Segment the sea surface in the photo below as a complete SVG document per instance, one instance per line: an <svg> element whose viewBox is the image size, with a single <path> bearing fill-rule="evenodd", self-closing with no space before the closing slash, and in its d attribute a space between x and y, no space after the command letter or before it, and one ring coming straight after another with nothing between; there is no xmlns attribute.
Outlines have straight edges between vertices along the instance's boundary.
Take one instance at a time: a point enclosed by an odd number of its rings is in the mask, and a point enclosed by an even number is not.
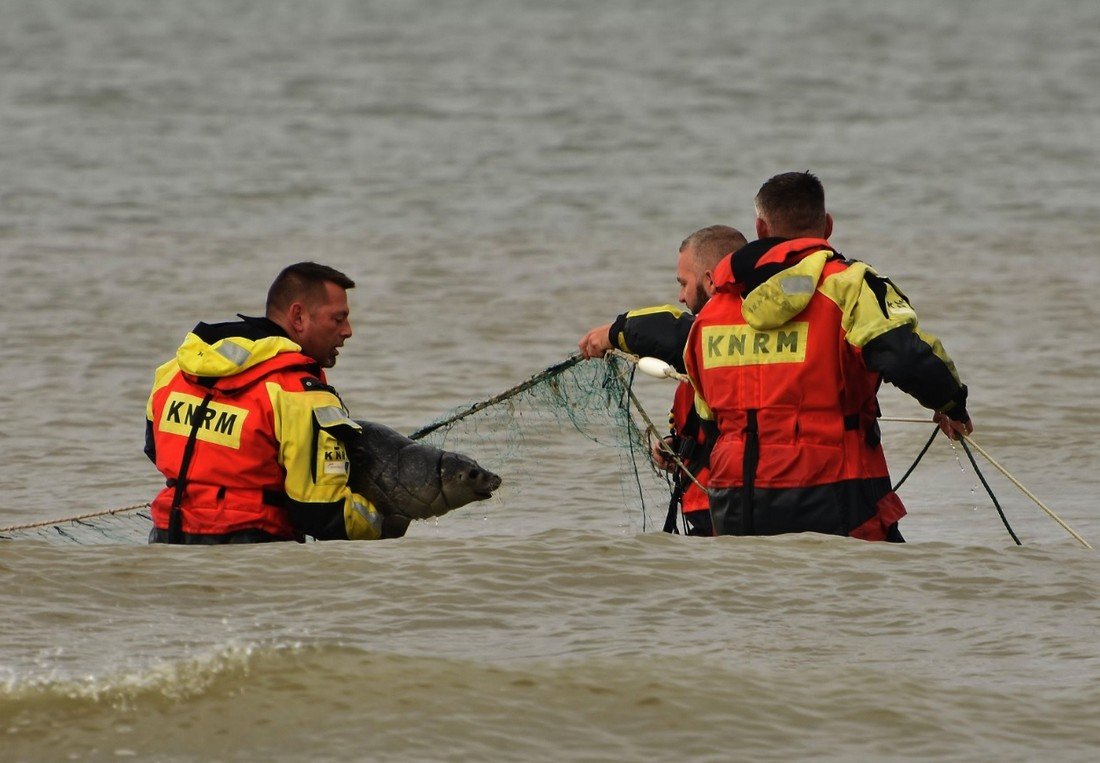
<svg viewBox="0 0 1100 763"><path fill-rule="evenodd" d="M350 294L355 332L329 377L355 414L407 432L492 396L569 357L582 333L629 308L675 301L675 252L687 233L720 222L752 233L754 191L773 173L810 169L824 181L838 249L892 277L955 360L969 388L979 453L978 466L1022 545L1014 543L964 450L939 438L903 486L905 546L811 536L697 539L659 532L666 507L639 489L622 448L568 426L547 426L505 406L472 428L460 446L506 479L496 498L414 526L403 540L201 549L153 547L107 534L86 545L49 528L0 541L0 761L930 760L1095 761L1100 746L1100 555L1100 460L1100 5L1092 0L737 1L290 0L0 0L0 536L5 528L146 503L163 483L142 453L144 406L154 372L195 323L261 313L267 285L284 265L309 258L341 268L359 283ZM895 478L907 470L931 432L927 413L900 392L883 390L884 441ZM663 423L672 385L642 377L634 385L643 411Z"/></svg>

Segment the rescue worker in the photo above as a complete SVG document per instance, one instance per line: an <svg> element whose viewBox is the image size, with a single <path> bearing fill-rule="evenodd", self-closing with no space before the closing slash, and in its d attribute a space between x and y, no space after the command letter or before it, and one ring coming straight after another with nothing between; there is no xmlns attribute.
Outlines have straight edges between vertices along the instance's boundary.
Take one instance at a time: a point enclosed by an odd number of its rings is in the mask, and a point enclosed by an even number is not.
<svg viewBox="0 0 1100 763"><path fill-rule="evenodd" d="M728 226L714 225L695 231L680 244L675 277L680 285L679 300L690 312L668 305L633 310L619 315L614 322L593 328L578 343L583 357L603 357L611 347L636 355L658 357L684 373L684 350L694 315L705 305L713 290L713 271L722 258L747 243L740 231ZM708 452L714 436L708 438L694 407L694 391L690 384L682 382L677 386L670 415L670 436L664 440L688 468L694 480L680 470L659 444L654 445L652 453L655 464L673 473L674 487L664 531L676 532L675 515L679 508L688 536L713 536L707 493L698 486L706 485Z"/></svg>
<svg viewBox="0 0 1100 763"><path fill-rule="evenodd" d="M780 174L765 182L756 197L756 240L735 253L716 268L714 294L692 325L685 357L687 370L697 389L700 415L716 422L719 435L711 453L710 506L716 534L763 535L808 531L876 540L903 541L896 523L907 513L891 484L879 438L877 389L884 379L936 412L932 418L950 438L973 430L966 408L967 390L938 339L918 328L917 316L903 292L865 263L844 258L828 242L834 224L825 207L823 186L813 174L806 172Z"/></svg>
<svg viewBox="0 0 1100 763"><path fill-rule="evenodd" d="M343 273L325 265L304 262L285 267L269 288L265 317L239 316L239 321L212 324L200 323L187 335L175 358L158 368L148 403L145 452L168 481L153 501L150 542L200 544L301 540L306 535L319 539L375 539L404 532L390 528L374 504L348 487L349 461L339 433L359 429L333 388L327 385L324 369L334 366L341 345L352 336L346 291L356 284Z"/></svg>

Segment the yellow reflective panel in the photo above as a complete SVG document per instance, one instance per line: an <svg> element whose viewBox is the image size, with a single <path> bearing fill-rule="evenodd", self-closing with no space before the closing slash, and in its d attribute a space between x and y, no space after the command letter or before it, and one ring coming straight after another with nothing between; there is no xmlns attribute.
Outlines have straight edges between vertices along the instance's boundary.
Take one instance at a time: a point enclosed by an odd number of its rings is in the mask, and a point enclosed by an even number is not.
<svg viewBox="0 0 1100 763"><path fill-rule="evenodd" d="M704 327L701 332L703 369L722 367L804 362L809 329L808 322L791 322L779 328L768 330L758 330L746 325L718 325Z"/></svg>
<svg viewBox="0 0 1100 763"><path fill-rule="evenodd" d="M207 407L197 431L197 439L235 449L239 449L242 430L249 411L239 407L210 401ZM160 431L187 437L190 436L196 412L203 400L199 397L176 391L171 393L166 400L158 426Z"/></svg>

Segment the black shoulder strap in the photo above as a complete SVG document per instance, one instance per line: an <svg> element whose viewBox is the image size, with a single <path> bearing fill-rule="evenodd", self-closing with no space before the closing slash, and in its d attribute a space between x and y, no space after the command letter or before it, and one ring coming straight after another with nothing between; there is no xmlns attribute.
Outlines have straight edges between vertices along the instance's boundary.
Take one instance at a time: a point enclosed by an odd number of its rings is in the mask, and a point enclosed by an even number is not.
<svg viewBox="0 0 1100 763"><path fill-rule="evenodd" d="M178 544L182 542L182 513L181 509L187 478L197 439L197 434L199 427L204 420L208 404L214 395L214 391L209 391L200 404L192 413L192 425L182 458L178 476L175 482L173 498L169 516L168 543L173 544Z"/></svg>
<svg viewBox="0 0 1100 763"><path fill-rule="evenodd" d="M746 414L746 425L744 431L745 440L742 463L743 469L743 485L741 489L742 535L755 535L755 527L753 505L756 473L759 460L759 432L757 415L758 411L754 409L747 409Z"/></svg>
<svg viewBox="0 0 1100 763"><path fill-rule="evenodd" d="M671 534L679 534L676 522L677 512L679 508L684 489L684 482L680 479L675 479L669 505L668 510L663 528L663 532Z"/></svg>
<svg viewBox="0 0 1100 763"><path fill-rule="evenodd" d="M667 533L678 534L676 523L677 510L682 508L682 499L691 477L697 477L701 470L709 465L710 455L718 436L717 422L710 420L703 420L693 408L689 413L685 424L677 433L680 438L679 457L690 472L690 477L677 470L673 480L673 488L663 531ZM700 429L705 436L702 444L697 440Z"/></svg>

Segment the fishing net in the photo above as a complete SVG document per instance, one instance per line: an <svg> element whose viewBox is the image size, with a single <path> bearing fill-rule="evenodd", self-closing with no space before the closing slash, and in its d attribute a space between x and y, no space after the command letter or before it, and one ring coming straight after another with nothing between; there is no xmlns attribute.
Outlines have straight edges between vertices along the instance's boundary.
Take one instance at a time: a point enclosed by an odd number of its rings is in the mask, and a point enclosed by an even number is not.
<svg viewBox="0 0 1100 763"><path fill-rule="evenodd" d="M0 528L0 541L28 538L85 545L124 544L145 543L152 525L148 502L136 505L106 510L57 519Z"/></svg>
<svg viewBox="0 0 1100 763"><path fill-rule="evenodd" d="M471 522L486 519L490 532L508 526L529 531L569 527L644 532L662 528L672 489L667 475L653 468L649 455L651 438L668 432L656 425L633 389L634 365L617 357L584 361L574 357L545 370L501 394L454 412L410 435L444 449L465 453L504 478L504 486L488 505L476 504L442 518L439 523ZM651 385L662 388L664 412L671 399L671 386Z"/></svg>
<svg viewBox="0 0 1100 763"><path fill-rule="evenodd" d="M531 532L566 527L616 528L626 532L647 532L662 527L671 492L668 476L652 467L648 452L652 436L664 434L633 391L634 365L617 357L586 361L575 355L490 398L458 408L409 435L440 448L465 453L504 478L504 485L491 500L464 507L439 519L421 523L430 533L463 535L496 532ZM151 524L147 503L72 517L0 528L0 539L32 538L82 544L145 543Z"/></svg>

